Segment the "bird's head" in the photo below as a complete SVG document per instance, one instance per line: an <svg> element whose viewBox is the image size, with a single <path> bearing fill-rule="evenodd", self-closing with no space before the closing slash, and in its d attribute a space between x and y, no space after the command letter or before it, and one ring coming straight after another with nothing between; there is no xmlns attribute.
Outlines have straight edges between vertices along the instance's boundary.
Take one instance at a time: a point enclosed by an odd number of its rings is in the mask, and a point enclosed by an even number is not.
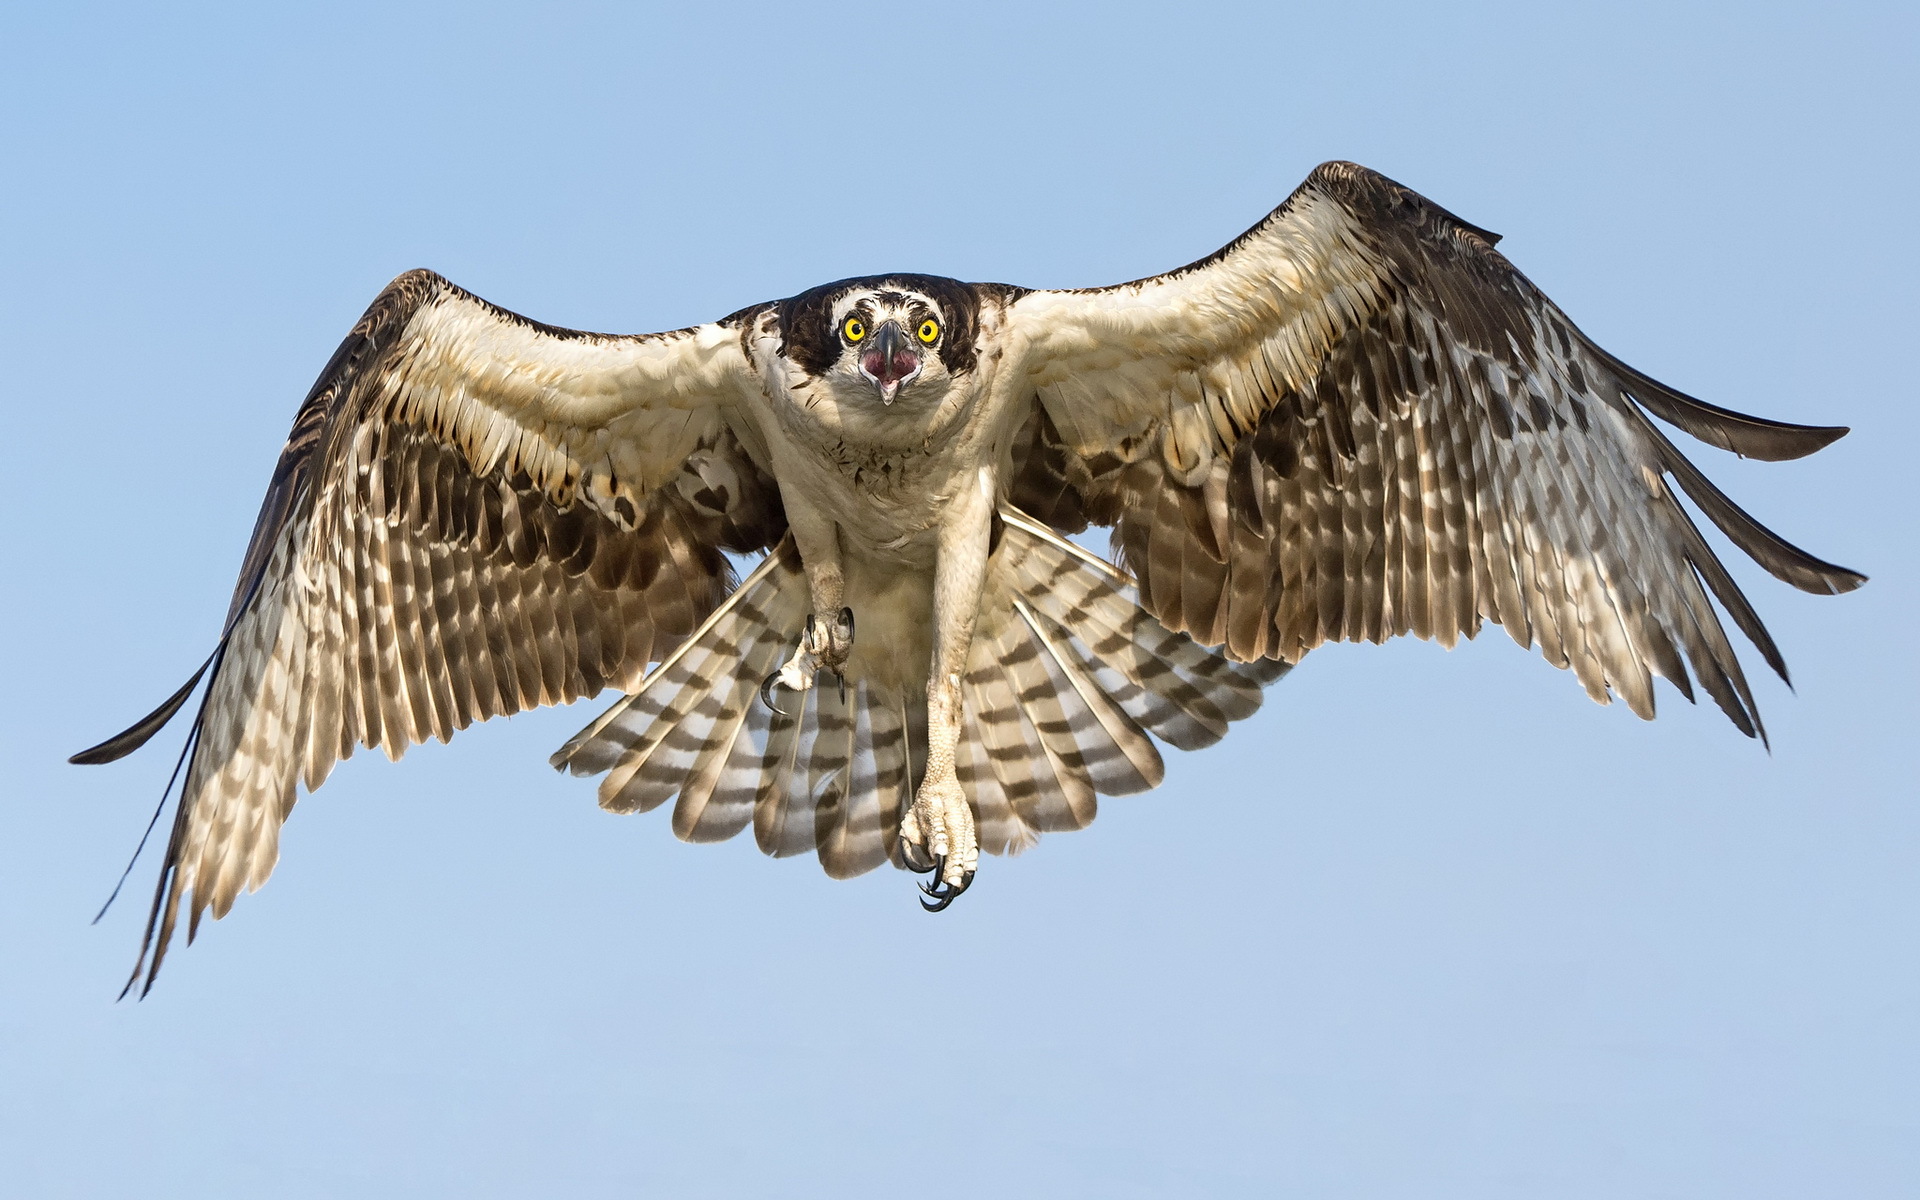
<svg viewBox="0 0 1920 1200"><path fill-rule="evenodd" d="M788 353L810 374L824 379L840 396L851 399L863 396L886 407L904 398L944 395L946 382L973 367L975 318L972 290L954 281L912 276L846 281L789 300L784 318Z"/></svg>

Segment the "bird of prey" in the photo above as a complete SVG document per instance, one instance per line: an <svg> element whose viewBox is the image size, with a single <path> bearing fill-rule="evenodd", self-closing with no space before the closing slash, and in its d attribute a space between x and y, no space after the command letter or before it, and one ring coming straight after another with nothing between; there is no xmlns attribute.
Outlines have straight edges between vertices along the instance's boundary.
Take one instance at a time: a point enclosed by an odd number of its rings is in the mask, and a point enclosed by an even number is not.
<svg viewBox="0 0 1920 1200"><path fill-rule="evenodd" d="M153 984L184 903L191 933L269 877L297 787L313 790L358 746L401 752L485 718L616 690L627 694L553 756L556 767L602 776L600 805L624 813L673 803L673 832L690 842L723 840L749 827L769 855L812 853L834 878L891 864L927 874L924 905L941 909L974 880L979 852L1004 853L1092 820L1097 795L1146 791L1163 778L1156 738L1182 749L1209 745L1259 706L1263 689L1318 644L1413 635L1451 646L1491 621L1575 676L1594 699L1654 715L1653 676L1706 692L1746 735L1763 735L1753 698L1712 600L1784 678L1782 655L1675 495L1674 484L1738 547L1776 577L1812 593L1844 593L1865 578L1788 545L1716 490L1649 417L1737 455L1781 461L1814 452L1847 431L1747 417L1676 392L1601 350L1494 248L1497 238L1378 173L1333 161L1222 251L1175 271L1110 287L1047 291L906 273L842 280L676 332L621 337L550 327L496 307L424 269L399 276L355 324L300 407L260 513L217 648L160 710L74 761L108 762L146 742L208 680L182 758L186 772L133 983ZM1091 525L1112 527L1112 562L1068 540ZM728 556L759 554L760 564L737 582Z"/></svg>

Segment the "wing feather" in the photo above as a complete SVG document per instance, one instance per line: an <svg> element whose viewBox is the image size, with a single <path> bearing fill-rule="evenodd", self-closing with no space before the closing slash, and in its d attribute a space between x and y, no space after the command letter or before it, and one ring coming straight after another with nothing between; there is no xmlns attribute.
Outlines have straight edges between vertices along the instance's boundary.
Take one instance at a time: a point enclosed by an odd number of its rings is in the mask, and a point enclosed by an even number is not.
<svg viewBox="0 0 1920 1200"><path fill-rule="evenodd" d="M354 327L300 408L258 519L193 729L185 780L135 982L150 988L184 903L191 933L205 910L223 916L240 890L265 882L299 781L312 790L359 745L396 757L427 737L445 739L475 720L637 684L647 665L692 631L733 585L724 551L751 552L774 543L785 528L774 487L734 433L741 405L759 394L735 327L721 324L644 337L614 337L545 327L489 305L427 271L396 279ZM104 762L138 747L186 702L187 688L149 718L75 760ZM699 469L718 460L739 480L724 512L691 502Z"/></svg>
<svg viewBox="0 0 1920 1200"><path fill-rule="evenodd" d="M1727 498L1656 429L1648 413L1735 454L1778 461L1812 453L1846 431L1763 420L1707 404L1647 377L1597 347L1492 246L1498 239L1384 177L1348 163L1327 163L1260 224L1215 255L1178 271L1101 290L1024 292L1010 303L1007 320L1038 403L1014 450L1011 501L1068 532L1111 523L1118 560L1135 576L1141 604L1170 627L1240 658L1295 659L1326 640L1379 640L1407 633L1451 645L1490 620L1574 675L1597 701L1617 694L1640 716L1654 715L1653 676L1666 677L1691 699L1689 670L1741 730L1764 737L1750 689L1712 604L1716 600L1783 679L1786 665L1761 622L1678 501L1671 480L1737 547L1778 578L1813 593L1847 592L1865 579L1786 543Z"/></svg>

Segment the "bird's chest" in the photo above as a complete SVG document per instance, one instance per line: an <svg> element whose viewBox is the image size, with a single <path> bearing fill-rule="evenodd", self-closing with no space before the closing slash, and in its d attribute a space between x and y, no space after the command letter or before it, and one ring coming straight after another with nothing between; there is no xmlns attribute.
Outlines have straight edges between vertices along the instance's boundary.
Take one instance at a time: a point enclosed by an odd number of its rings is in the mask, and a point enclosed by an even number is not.
<svg viewBox="0 0 1920 1200"><path fill-rule="evenodd" d="M968 419L968 397L949 393L935 401L882 407L863 396L847 402L822 389L814 394L798 389L775 407L783 487L791 481L809 505L831 518L855 541L871 541L875 546L900 545L927 535L936 527L947 496L973 473L975 465Z"/></svg>

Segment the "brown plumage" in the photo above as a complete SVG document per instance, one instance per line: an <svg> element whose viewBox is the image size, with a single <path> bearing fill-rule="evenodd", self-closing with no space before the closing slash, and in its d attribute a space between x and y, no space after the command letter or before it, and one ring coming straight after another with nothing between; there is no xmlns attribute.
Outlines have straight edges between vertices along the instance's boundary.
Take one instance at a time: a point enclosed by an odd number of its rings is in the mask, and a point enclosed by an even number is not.
<svg viewBox="0 0 1920 1200"><path fill-rule="evenodd" d="M1746 734L1763 734L1751 691L1713 605L1716 600L1783 678L1784 659L1675 496L1674 485L1769 573L1809 592L1846 592L1864 579L1783 542L1715 489L1649 418L1746 457L1788 459L1815 451L1846 431L1771 422L1714 407L1653 381L1597 347L1493 247L1497 238L1365 168L1330 162L1256 227L1198 264L1112 288L1046 292L912 275L841 281L672 334L621 337L555 329L493 307L427 271L401 276L368 308L300 408L258 520L219 646L202 671L149 717L75 761L109 761L141 745L209 679L189 740L188 768L136 980L151 984L183 907L193 927L268 877L298 785L312 790L359 745L400 752L488 717L616 689L629 694L554 756L576 774L604 773L600 803L617 812L673 805L672 829L688 841L719 841L749 828L769 855L812 853L838 878L888 862L933 870L941 906L971 881L978 850L1008 852L1093 819L1097 796L1151 789L1164 773L1155 738L1184 749L1210 744L1258 706L1262 687L1321 642L1413 635L1452 645L1491 620L1577 676L1591 696L1652 716L1656 675L1691 697L1695 680ZM1112 525L1118 567L1063 540L1091 525ZM737 590L725 555L772 551ZM791 686L777 712L757 699L769 676Z"/></svg>
<svg viewBox="0 0 1920 1200"><path fill-rule="evenodd" d="M1651 425L1642 407L1715 444L1752 458L1781 459L1812 453L1846 431L1773 423L1712 407L1650 380L1598 349L1492 247L1494 238L1392 182L1348 164L1328 164L1270 218L1212 261L1131 287L1147 305L1152 291L1233 263L1235 250L1305 214L1337 204L1345 225L1321 253L1366 265L1357 283L1339 282L1290 322L1256 328L1208 358L1163 356L1078 372L1041 392L1015 497L1070 531L1086 519L1113 524L1120 559L1138 578L1143 605L1170 626L1242 658L1295 660L1324 641L1379 641L1409 632L1450 645L1491 620L1578 677L1596 701L1617 693L1641 716L1653 715L1652 674L1692 695L1687 668L1744 733L1763 732L1750 690L1708 597L1717 598L1783 679L1786 666L1755 614L1661 479L1670 476L1736 544L1777 577L1811 592L1846 592L1864 577L1816 559L1773 535L1723 496ZM1180 398L1116 445L1109 414L1158 393ZM1074 441L1058 425L1091 430Z"/></svg>
<svg viewBox="0 0 1920 1200"><path fill-rule="evenodd" d="M552 756L553 764L577 775L603 774L599 803L612 812L646 811L677 797L672 829L685 841L720 841L752 824L761 848L775 857L815 852L829 875L842 879L903 858L895 837L899 812L924 774L925 722L902 691L865 678L850 685L845 703L833 685L803 691L783 713L758 703L755 689L797 638L807 610L805 583L791 542L781 544L696 633L634 689ZM958 771L978 810L983 848L996 853L1025 849L1042 832L1083 828L1093 817L1094 796L1142 792L1160 783L1163 767L1149 731L1184 749L1210 744L1259 706L1261 687L1285 673L1283 663L1238 664L1166 629L1136 604L1128 577L1010 508L987 590L998 600L983 612L965 677L967 722Z"/></svg>

